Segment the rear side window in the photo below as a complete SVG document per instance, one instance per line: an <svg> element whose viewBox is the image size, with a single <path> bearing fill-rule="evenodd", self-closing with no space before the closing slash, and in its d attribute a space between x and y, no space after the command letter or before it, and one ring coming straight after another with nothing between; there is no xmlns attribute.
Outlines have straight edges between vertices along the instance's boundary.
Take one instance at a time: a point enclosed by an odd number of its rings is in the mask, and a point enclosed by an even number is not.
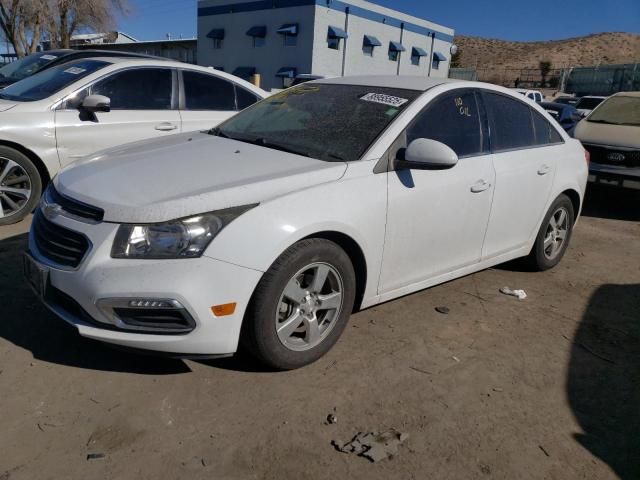
<svg viewBox="0 0 640 480"><path fill-rule="evenodd" d="M535 141L536 145L540 145L558 143L562 142L562 138L556 130L544 117L531 108L531 114L532 114L535 133Z"/></svg>
<svg viewBox="0 0 640 480"><path fill-rule="evenodd" d="M532 120L531 110L529 106L522 102L504 95L496 94L488 92L483 92L483 96L490 123L492 151L499 151L530 147L537 144L534 130Z"/></svg>
<svg viewBox="0 0 640 480"><path fill-rule="evenodd" d="M470 90L466 90L444 95L438 98L428 106L423 112L419 114L414 122L407 131L407 144L418 138L432 139L442 142L454 150L459 157L475 155L488 151L488 147L482 127L482 123L475 93Z"/></svg>
<svg viewBox="0 0 640 480"><path fill-rule="evenodd" d="M171 109L172 86L173 76L171 69L150 69L139 69L127 70L116 73L97 83L91 89L91 94L103 95L111 99L111 110L166 110Z"/></svg>
<svg viewBox="0 0 640 480"><path fill-rule="evenodd" d="M190 110L231 111L236 110L235 99L235 91L233 83L224 79L211 75L190 71L183 71L183 76L185 100L185 109Z"/></svg>
<svg viewBox="0 0 640 480"><path fill-rule="evenodd" d="M256 103L259 99L256 95L241 87L237 86L236 85L237 103L238 110L242 110Z"/></svg>

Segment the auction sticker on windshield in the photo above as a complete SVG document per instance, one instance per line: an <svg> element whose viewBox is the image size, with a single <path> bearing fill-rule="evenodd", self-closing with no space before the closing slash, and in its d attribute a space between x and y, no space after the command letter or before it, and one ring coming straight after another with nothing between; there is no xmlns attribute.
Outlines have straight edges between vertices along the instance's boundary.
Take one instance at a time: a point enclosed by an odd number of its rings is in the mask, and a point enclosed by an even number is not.
<svg viewBox="0 0 640 480"><path fill-rule="evenodd" d="M86 71L86 69L76 67L72 67L65 70L64 71L64 72L72 74L77 75Z"/></svg>
<svg viewBox="0 0 640 480"><path fill-rule="evenodd" d="M360 98L360 99L364 101L372 102L395 107L399 107L403 105L410 100L399 97L378 93L369 93Z"/></svg>

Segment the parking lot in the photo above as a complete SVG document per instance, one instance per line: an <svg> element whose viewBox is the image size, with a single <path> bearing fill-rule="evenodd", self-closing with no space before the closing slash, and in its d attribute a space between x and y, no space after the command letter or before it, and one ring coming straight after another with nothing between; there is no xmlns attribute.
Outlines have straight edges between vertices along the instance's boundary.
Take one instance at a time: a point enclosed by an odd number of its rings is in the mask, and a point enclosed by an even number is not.
<svg viewBox="0 0 640 480"><path fill-rule="evenodd" d="M318 362L303 369L284 373L267 372L248 357L196 362L133 355L83 339L45 310L22 280L20 252L26 248L27 222L0 229L0 294L3 307L0 337L0 479L123 478L381 478L451 478L640 479L639 407L640 401L640 212L637 193L591 189L568 253L558 268L542 273L530 273L515 265L500 266L357 313L334 350ZM348 442L357 432L382 431L392 427L410 435L395 457L376 463L334 450L331 441ZM525 289L529 298L522 301L498 293L502 286ZM337 416L337 424L326 425L327 414ZM435 312L437 306L449 307L448 315Z"/></svg>

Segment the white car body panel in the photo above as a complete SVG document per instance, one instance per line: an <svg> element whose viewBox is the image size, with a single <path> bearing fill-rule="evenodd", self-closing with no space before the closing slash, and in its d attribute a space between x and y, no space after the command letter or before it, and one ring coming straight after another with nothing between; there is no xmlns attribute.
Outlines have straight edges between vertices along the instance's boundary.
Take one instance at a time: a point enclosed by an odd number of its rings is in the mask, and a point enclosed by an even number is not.
<svg viewBox="0 0 640 480"><path fill-rule="evenodd" d="M305 237L339 235L350 238L361 251L367 268L361 307L367 307L528 254L543 218L553 200L566 190L582 201L588 174L582 146L561 130L540 106L531 105L555 127L564 143L459 160L453 169L440 171L411 171L410 180L404 172L373 170L416 114L438 95L459 88L483 88L521 98L506 88L473 82L452 81L434 84L401 114L357 162L326 162L199 133L188 133L157 141L147 141L98 153L63 170L54 183L61 194L105 209L105 223L90 225L61 216L54 221L88 235L95 248L76 272L51 269L51 283L73 297L90 313L100 316L95 304L101 297L175 297L189 307L199 323L195 331L182 337L145 335L99 329L68 318L85 336L132 347L195 354L227 354L235 351L246 307L261 276L286 249ZM133 260L111 259L110 250L118 223L145 223L165 221L215 210L259 202L258 206L237 217L218 234L200 258L181 260ZM209 306L235 301L239 304L235 314L219 319L212 314ZM379 80L333 79L324 83L362 82L374 88ZM470 192L481 180L488 186L480 192ZM36 259L46 264L30 238Z"/></svg>
<svg viewBox="0 0 640 480"><path fill-rule="evenodd" d="M269 94L246 81L221 71L178 62L138 58L96 58L110 64L103 68L71 84L48 98L32 102L17 102L9 100L0 100L0 144L13 145L32 152L41 160L51 179L63 167L73 161L100 150L143 139L160 137L183 132L180 110L148 111L116 110L106 113L96 113L97 121L81 120L79 110L58 110L61 102L98 80L125 69L148 67L193 70L230 81L253 93L260 98L266 98ZM237 112L200 111L196 128L211 128Z"/></svg>

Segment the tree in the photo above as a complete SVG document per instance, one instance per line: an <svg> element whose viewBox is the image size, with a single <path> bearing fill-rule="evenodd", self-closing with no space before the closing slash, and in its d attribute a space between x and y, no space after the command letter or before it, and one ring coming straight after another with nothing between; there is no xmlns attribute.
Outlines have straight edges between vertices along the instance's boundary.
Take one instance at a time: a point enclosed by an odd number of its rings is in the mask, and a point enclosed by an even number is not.
<svg viewBox="0 0 640 480"><path fill-rule="evenodd" d="M4 36L12 45L17 56L22 57L27 54L35 52L39 44L45 25L47 16L48 6L47 0L0 0L0 27Z"/></svg>
<svg viewBox="0 0 640 480"><path fill-rule="evenodd" d="M546 84L546 79L549 74L551 70L552 64L550 61L540 61L539 63L539 67L542 80L542 86L543 88Z"/></svg>
<svg viewBox="0 0 640 480"><path fill-rule="evenodd" d="M49 34L52 45L64 48L69 48L73 34L81 30L89 30L98 32L111 30L115 27L117 14L126 14L128 10L127 0L50 0L51 21L48 27Z"/></svg>

